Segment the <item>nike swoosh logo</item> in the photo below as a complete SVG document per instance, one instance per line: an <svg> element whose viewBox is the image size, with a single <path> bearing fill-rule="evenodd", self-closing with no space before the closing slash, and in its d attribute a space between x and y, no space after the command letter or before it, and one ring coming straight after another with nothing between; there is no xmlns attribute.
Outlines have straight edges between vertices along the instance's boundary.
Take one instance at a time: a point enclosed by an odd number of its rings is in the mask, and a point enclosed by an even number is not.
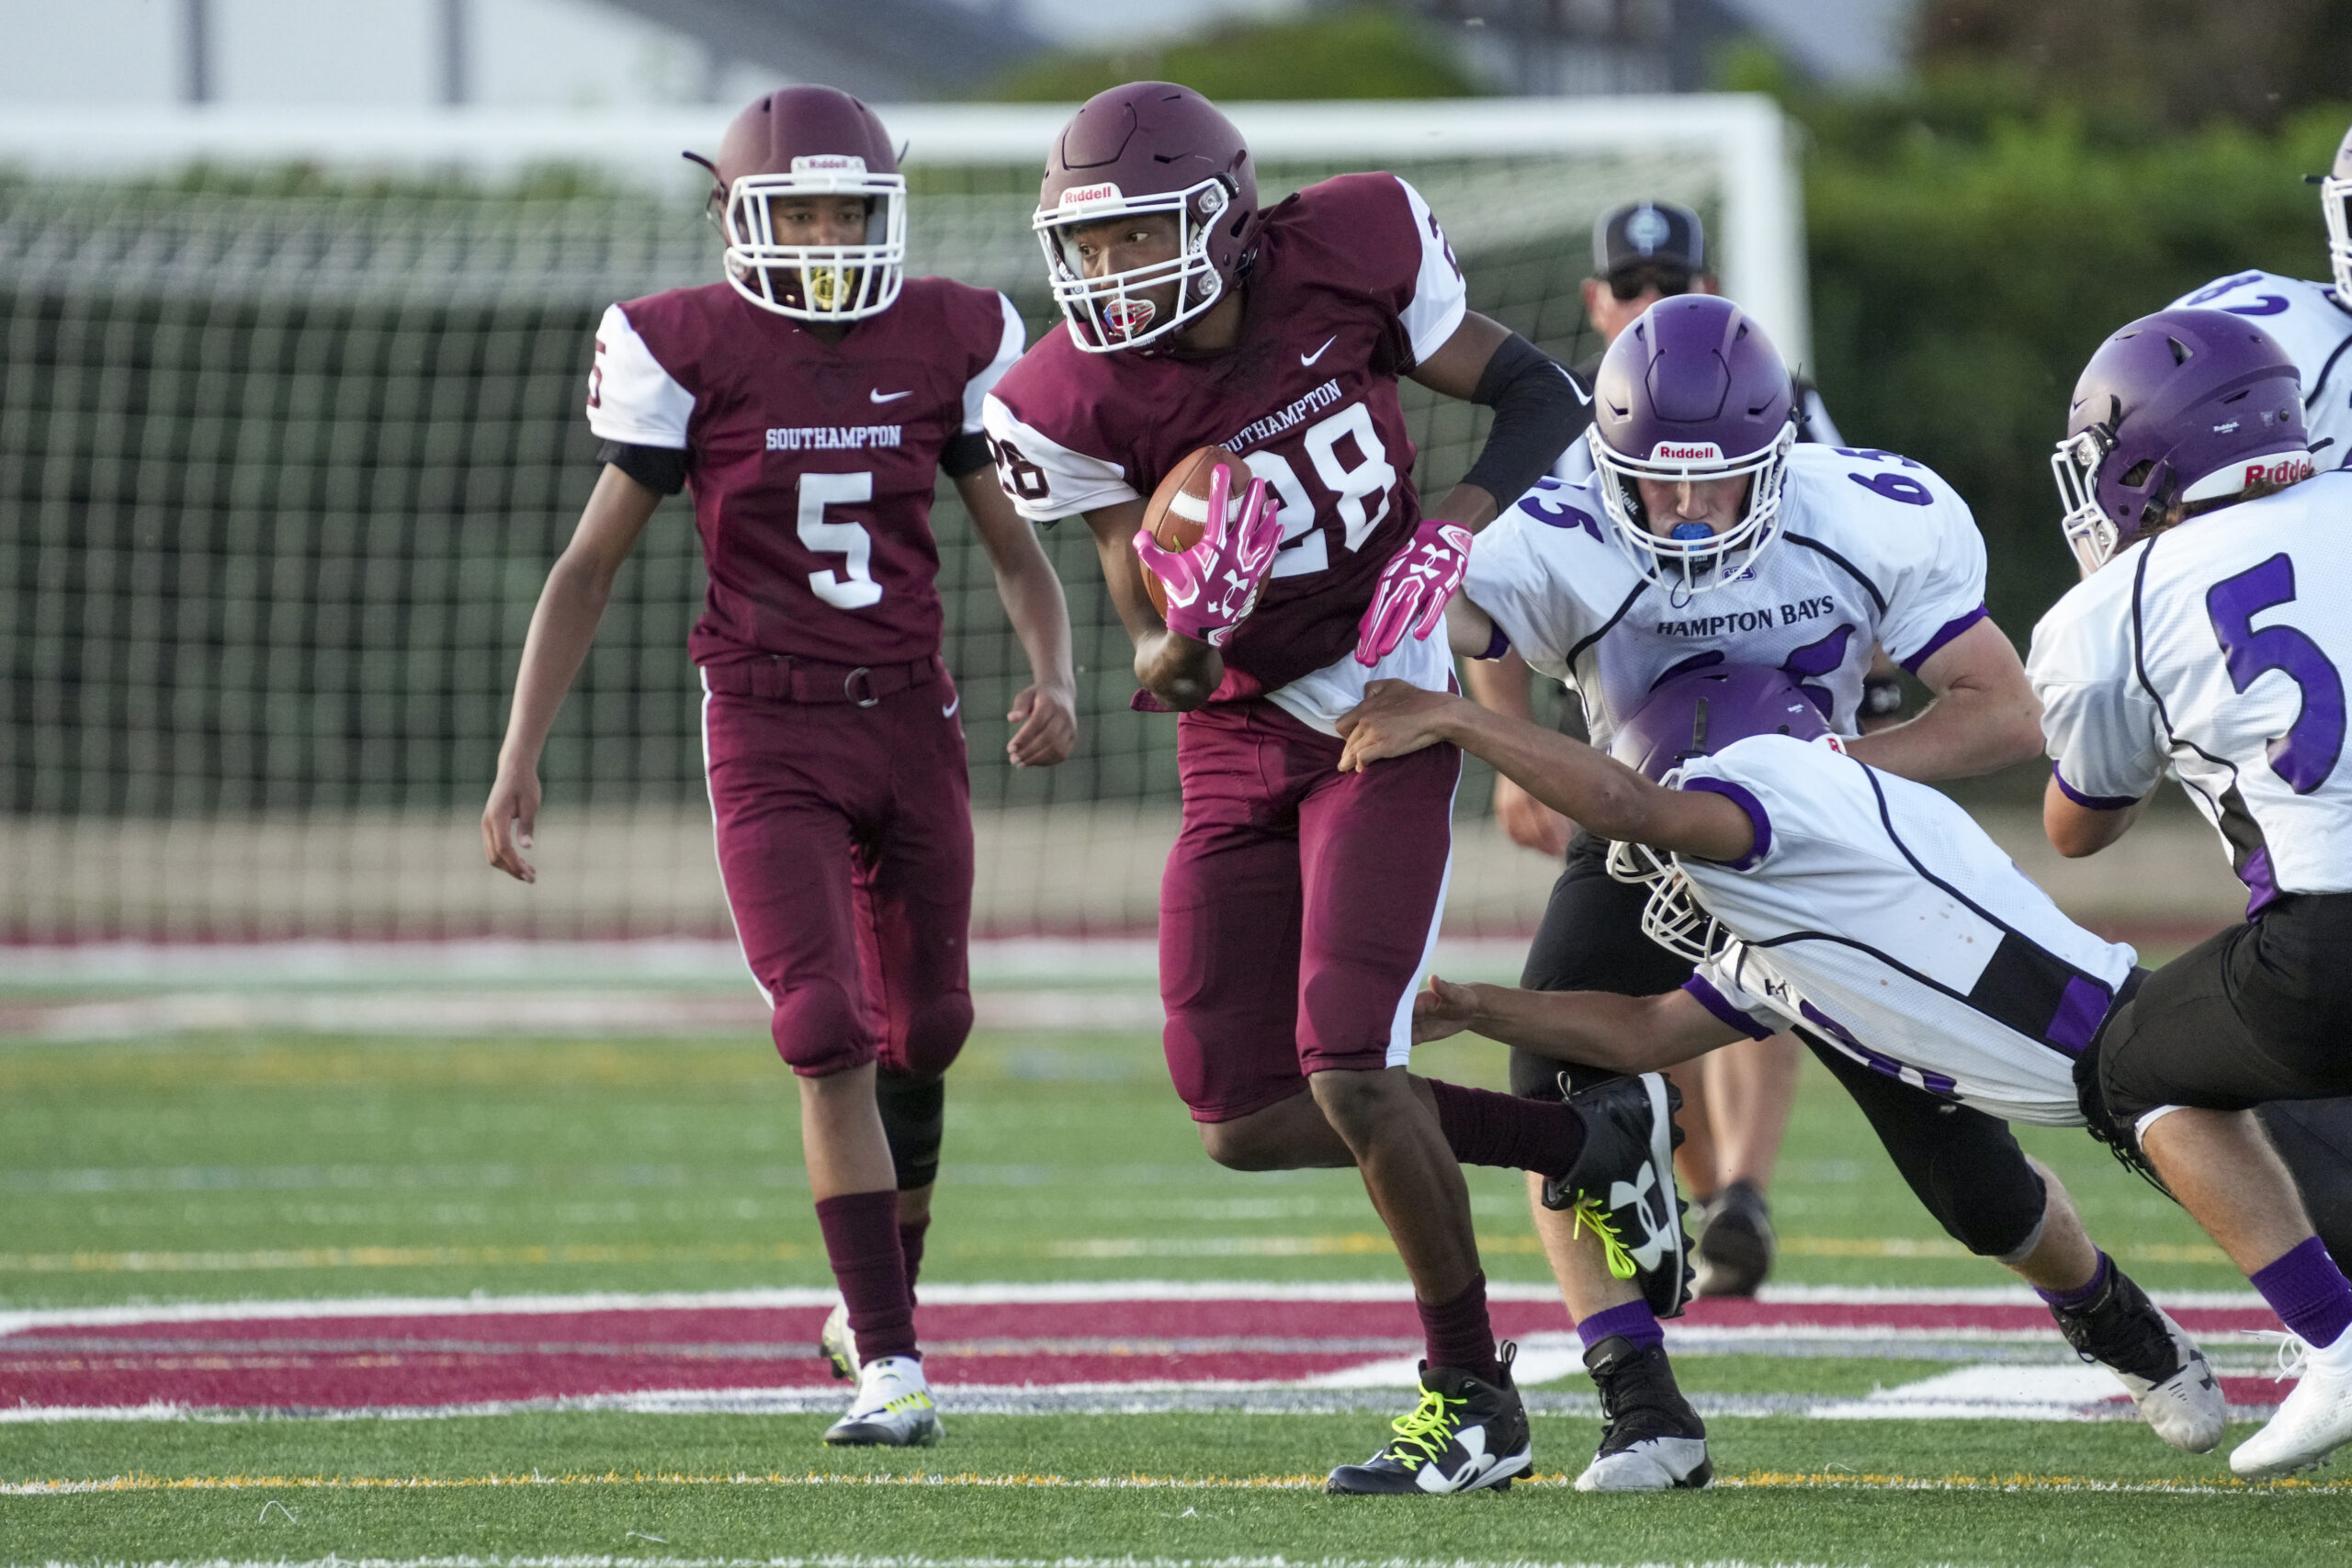
<svg viewBox="0 0 2352 1568"><path fill-rule="evenodd" d="M1301 354L1300 360L1302 367L1313 367L1336 340L1336 333L1311 355Z"/></svg>
<svg viewBox="0 0 2352 1568"><path fill-rule="evenodd" d="M911 389L886 394L877 389L869 390L870 400L876 404L886 404L911 395Z"/></svg>
<svg viewBox="0 0 2352 1568"><path fill-rule="evenodd" d="M960 707L961 696L959 692L958 696L943 709L943 717L952 717Z"/></svg>

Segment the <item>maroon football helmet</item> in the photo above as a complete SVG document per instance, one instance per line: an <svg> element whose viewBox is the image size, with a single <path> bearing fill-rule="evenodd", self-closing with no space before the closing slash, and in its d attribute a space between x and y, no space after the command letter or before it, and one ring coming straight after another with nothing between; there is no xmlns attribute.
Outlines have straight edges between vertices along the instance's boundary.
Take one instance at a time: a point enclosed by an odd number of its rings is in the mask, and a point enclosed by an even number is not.
<svg viewBox="0 0 2352 1568"><path fill-rule="evenodd" d="M718 185L711 197L726 237L725 267L729 281L745 299L763 309L804 321L846 322L876 314L893 303L902 288L906 249L906 187L886 131L875 114L856 98L831 87L802 85L772 92L752 102L727 128L716 163L690 152L684 155L710 169ZM788 198L849 195L865 200L867 211L865 236L859 244L814 246L778 243L774 204Z"/></svg>
<svg viewBox="0 0 2352 1568"><path fill-rule="evenodd" d="M1236 127L1200 94L1178 85L1146 81L1111 89L1087 101L1057 138L1048 157L1034 228L1041 238L1054 293L1079 348L1094 353L1136 347L1159 338L1214 306L1239 278L1260 217L1255 176L1248 147ZM1172 214L1178 225L1178 255L1170 261L1086 278L1067 243L1069 226L1146 212ZM1165 314L1145 293L1172 281L1176 284L1176 307Z"/></svg>

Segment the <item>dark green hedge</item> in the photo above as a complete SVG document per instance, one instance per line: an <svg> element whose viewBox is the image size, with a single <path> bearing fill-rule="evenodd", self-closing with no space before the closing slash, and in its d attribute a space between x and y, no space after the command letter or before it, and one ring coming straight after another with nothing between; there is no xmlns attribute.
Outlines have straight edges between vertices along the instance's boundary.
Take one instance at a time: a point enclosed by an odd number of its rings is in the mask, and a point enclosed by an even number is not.
<svg viewBox="0 0 2352 1568"><path fill-rule="evenodd" d="M2047 461L2079 368L2106 333L2211 278L2249 266L2324 279L2328 264L2317 193L2301 176L2327 168L2352 108L2309 109L2267 136L2224 125L2188 134L2096 121L2057 107L2031 105L1981 80L1930 86L1904 100L1790 102L1810 133L1806 176L1816 372L1832 412L1850 439L1914 455L1949 478L1975 508L1991 552L1990 600L1996 617L2021 645L2038 615L2074 578L2055 525L2057 505Z"/></svg>

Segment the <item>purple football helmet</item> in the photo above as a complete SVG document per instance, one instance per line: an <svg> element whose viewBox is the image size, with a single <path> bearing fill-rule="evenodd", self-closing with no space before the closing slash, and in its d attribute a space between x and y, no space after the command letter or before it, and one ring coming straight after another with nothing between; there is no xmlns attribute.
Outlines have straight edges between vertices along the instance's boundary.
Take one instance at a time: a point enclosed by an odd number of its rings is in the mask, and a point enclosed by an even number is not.
<svg viewBox="0 0 2352 1568"><path fill-rule="evenodd" d="M1824 716L1784 671L1764 666L1716 665L1669 674L1658 682L1643 703L1620 727L1611 744L1611 755L1655 781L1662 781L1692 757L1711 754L1750 736L1774 733L1838 744ZM1671 859L1645 845L1617 842L1611 847L1606 867L1615 880L1651 886L1641 920L1644 934L1669 951L1701 964L1721 953L1734 938L1698 901L1688 879Z"/></svg>
<svg viewBox="0 0 2352 1568"><path fill-rule="evenodd" d="M2352 130L2347 130L2335 155L2331 174L2320 179L2324 217L2327 229L2332 273L2338 300L2352 304Z"/></svg>
<svg viewBox="0 0 2352 1568"><path fill-rule="evenodd" d="M1690 294L1658 300L1611 344L1595 377L1594 418L1588 434L1606 510L1638 570L1652 581L1695 593L1728 582L1777 536L1770 525L1781 505L1788 453L1794 441L1792 383L1784 363L1763 331L1733 303L1717 296ZM1663 538L1645 526L1636 480L1719 479L1749 477L1743 515L1721 535L1697 521L1675 524Z"/></svg>
<svg viewBox="0 0 2352 1568"><path fill-rule="evenodd" d="M2086 576L2099 568L2177 503L2236 496L2258 479L2285 485L2312 473L2296 365L2276 342L2251 321L2225 311L2175 308L2143 317L2110 335L2088 361L2074 390L2065 436L2051 459L2065 512L2061 527Z"/></svg>

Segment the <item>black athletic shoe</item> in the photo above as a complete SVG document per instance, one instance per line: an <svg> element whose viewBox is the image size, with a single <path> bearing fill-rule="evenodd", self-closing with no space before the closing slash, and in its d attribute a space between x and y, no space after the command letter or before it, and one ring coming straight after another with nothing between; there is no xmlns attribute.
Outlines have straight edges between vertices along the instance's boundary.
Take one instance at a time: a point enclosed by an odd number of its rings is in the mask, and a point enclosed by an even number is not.
<svg viewBox="0 0 2352 1568"><path fill-rule="evenodd" d="M1541 1200L1549 1208L1570 1212L1599 1234L1614 1276L1637 1281L1654 1314L1662 1318L1678 1315L1690 1297L1690 1245L1682 1224L1682 1204L1674 1184L1671 1151L1681 1136L1671 1117L1681 1102L1679 1090L1659 1073L1611 1078L1566 1096L1581 1118L1586 1141L1577 1161L1565 1176L1544 1183ZM1568 1091L1571 1082L1564 1073L1561 1087Z"/></svg>
<svg viewBox="0 0 2352 1568"><path fill-rule="evenodd" d="M1574 1484L1580 1491L1637 1491L1704 1488L1713 1479L1702 1421L1679 1388L1663 1346L1636 1347L1619 1335L1587 1350L1584 1359L1596 1385L1604 1416L1602 1439L1594 1460Z"/></svg>
<svg viewBox="0 0 2352 1568"><path fill-rule="evenodd" d="M1343 1495L1439 1495L1482 1489L1507 1490L1512 1478L1531 1468L1532 1449L1528 1418L1509 1371L1517 1348L1508 1342L1499 1348L1503 1370L1500 1384L1491 1384L1459 1369L1422 1367L1420 1403L1413 1412L1391 1423L1396 1435L1365 1462L1336 1468L1327 1479L1327 1493Z"/></svg>
<svg viewBox="0 0 2352 1568"><path fill-rule="evenodd" d="M1770 1273L1778 1246L1764 1194L1744 1179L1729 1184L1705 1208L1694 1246L1695 1264L1693 1293L1698 1296L1752 1297Z"/></svg>
<svg viewBox="0 0 2352 1568"><path fill-rule="evenodd" d="M2167 1445L2185 1451L2204 1453L2218 1444L2227 1418L2225 1396L2197 1345L2126 1275L2110 1262L2109 1280L2098 1295L2077 1309L2051 1308L2059 1329L2083 1360L2105 1366L2128 1391L2146 1422Z"/></svg>

